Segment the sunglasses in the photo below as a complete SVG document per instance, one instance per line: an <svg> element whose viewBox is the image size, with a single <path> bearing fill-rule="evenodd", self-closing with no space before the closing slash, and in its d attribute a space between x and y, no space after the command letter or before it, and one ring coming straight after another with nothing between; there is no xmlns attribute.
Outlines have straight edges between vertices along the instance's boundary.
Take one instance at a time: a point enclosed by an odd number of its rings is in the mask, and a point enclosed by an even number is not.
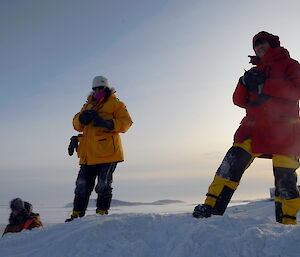
<svg viewBox="0 0 300 257"><path fill-rule="evenodd" d="M98 90L102 90L106 87L104 86L97 86L99 87L94 87L93 89L94 91Z"/></svg>

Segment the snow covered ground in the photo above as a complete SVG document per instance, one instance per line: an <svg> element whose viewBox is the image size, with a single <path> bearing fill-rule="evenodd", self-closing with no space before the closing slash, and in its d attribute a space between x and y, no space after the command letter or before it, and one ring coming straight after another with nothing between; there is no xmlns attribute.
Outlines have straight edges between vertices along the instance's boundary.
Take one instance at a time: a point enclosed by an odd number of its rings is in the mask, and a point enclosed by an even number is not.
<svg viewBox="0 0 300 257"><path fill-rule="evenodd" d="M61 223L71 210L67 208L56 209L55 213L59 212L60 216L53 217L52 213L40 211L46 224L45 228L13 234L6 234L0 241L0 257L7 257L94 257L98 256L113 257L189 257L198 256L211 257L300 257L300 226L287 226L276 223L274 217L274 202L266 200L261 200L241 205L229 207L224 216L198 220L191 217L193 205L184 203L168 204L159 206L151 205L113 207L109 216L95 216L93 208L89 210L88 215L81 219L68 223ZM3 213L3 208L1 208L1 218Z"/></svg>

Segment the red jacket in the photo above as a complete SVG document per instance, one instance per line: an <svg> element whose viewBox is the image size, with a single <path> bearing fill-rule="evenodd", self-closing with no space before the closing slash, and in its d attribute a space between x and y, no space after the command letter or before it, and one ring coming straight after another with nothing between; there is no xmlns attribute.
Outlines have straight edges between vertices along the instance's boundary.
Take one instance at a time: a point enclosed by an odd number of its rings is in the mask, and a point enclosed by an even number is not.
<svg viewBox="0 0 300 257"><path fill-rule="evenodd" d="M243 119L240 126L236 132L234 138L234 142L241 142L248 138L252 138L252 149L253 153L266 154L278 154L292 156L300 156L300 129L299 110L300 88L300 64L291 58L287 50L281 47L270 48L265 55L259 62L256 68L265 71L267 79L262 90L262 94L269 96L268 99L259 103L260 96L254 92L248 92L245 86L239 82L233 95L233 100L234 104L246 109L246 115Z"/></svg>
<svg viewBox="0 0 300 257"><path fill-rule="evenodd" d="M43 227L43 225L40 219L40 218L39 214L31 213L30 217L25 219L18 224L8 224L6 227L2 236L7 233L13 233L20 232L23 230L30 230L34 228Z"/></svg>

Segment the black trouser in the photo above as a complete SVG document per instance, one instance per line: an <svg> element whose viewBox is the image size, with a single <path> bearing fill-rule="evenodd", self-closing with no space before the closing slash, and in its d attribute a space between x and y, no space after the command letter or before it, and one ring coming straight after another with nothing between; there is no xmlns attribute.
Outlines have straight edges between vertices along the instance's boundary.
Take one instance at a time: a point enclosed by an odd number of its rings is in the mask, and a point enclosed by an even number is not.
<svg viewBox="0 0 300 257"><path fill-rule="evenodd" d="M111 185L113 180L113 173L118 163L109 163L93 165L81 165L78 176L76 182L74 204L73 211L80 211L80 216L84 216L85 212L87 208L90 196L94 188L95 184L96 177L98 177L98 181L95 190L98 195L96 205L98 210L108 210L110 207L112 196L112 189Z"/></svg>

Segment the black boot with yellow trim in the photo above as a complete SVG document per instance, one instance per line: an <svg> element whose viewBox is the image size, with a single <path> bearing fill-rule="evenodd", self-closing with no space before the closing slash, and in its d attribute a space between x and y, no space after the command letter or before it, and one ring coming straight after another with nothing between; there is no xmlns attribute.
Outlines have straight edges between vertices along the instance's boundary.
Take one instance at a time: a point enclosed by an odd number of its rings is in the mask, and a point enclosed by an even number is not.
<svg viewBox="0 0 300 257"><path fill-rule="evenodd" d="M300 197L298 189L296 185L297 180L296 169L292 168L275 167L273 168L275 179L275 196L274 200L275 204L275 211L276 221L283 224L290 224L294 225L297 224L297 213L300 208Z"/></svg>
<svg viewBox="0 0 300 257"><path fill-rule="evenodd" d="M102 210L97 208L96 210L96 214L101 215L108 215L108 210Z"/></svg>
<svg viewBox="0 0 300 257"><path fill-rule="evenodd" d="M239 183L233 181L227 180L216 175L213 181L208 190L207 197L204 204L196 206L192 215L196 218L206 218L212 215L223 215L231 198Z"/></svg>
<svg viewBox="0 0 300 257"><path fill-rule="evenodd" d="M66 219L65 222L69 222L75 219L83 217L85 214L85 212L80 211L76 211L74 209L70 217L71 218Z"/></svg>
<svg viewBox="0 0 300 257"><path fill-rule="evenodd" d="M296 225L297 223L297 213L299 209L300 203L300 198L293 199L287 200L283 200L278 197L275 197L275 211L276 221L283 224L290 225Z"/></svg>
<svg viewBox="0 0 300 257"><path fill-rule="evenodd" d="M253 156L241 147L232 146L229 150L224 158L224 159L217 171L213 181L210 186L206 195L207 197L204 204L196 206L192 215L196 218L207 218L213 215L223 215L231 199L234 192L237 188L240 180L245 170L250 164L253 160Z"/></svg>

